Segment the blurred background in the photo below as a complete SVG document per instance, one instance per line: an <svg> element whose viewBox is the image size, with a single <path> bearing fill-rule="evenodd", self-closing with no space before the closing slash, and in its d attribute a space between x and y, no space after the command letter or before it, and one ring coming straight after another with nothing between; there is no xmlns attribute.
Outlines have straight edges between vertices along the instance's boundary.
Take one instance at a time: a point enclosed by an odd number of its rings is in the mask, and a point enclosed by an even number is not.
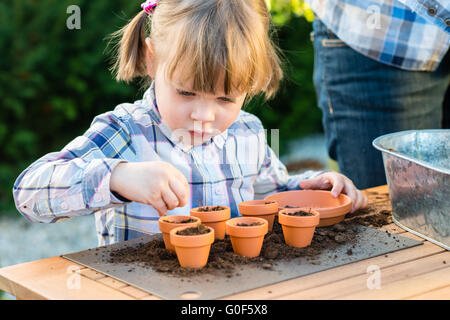
<svg viewBox="0 0 450 320"><path fill-rule="evenodd" d="M0 6L0 134L0 267L86 249L97 246L93 217L83 217L49 225L29 223L15 208L12 196L12 189L15 179L30 164L47 153L59 150L77 136L85 132L96 115L113 109L116 105L141 99L144 91L138 81L128 84L116 82L109 71L110 55L107 51L107 36L120 28L139 12L141 1L117 0L113 1L63 0L2 0ZM290 173L297 173L308 169L337 168L335 163L327 158L321 122L321 112L316 106L316 97L312 79L314 54L310 36L313 13L301 0L266 0L269 5L278 36L275 40L283 51L286 59L286 80L277 96L266 104L256 97L244 110L258 115L267 129L279 129L280 143L279 151L281 160L286 164ZM66 10L72 5L80 7L81 19L80 29L69 29L65 22L74 12Z"/></svg>

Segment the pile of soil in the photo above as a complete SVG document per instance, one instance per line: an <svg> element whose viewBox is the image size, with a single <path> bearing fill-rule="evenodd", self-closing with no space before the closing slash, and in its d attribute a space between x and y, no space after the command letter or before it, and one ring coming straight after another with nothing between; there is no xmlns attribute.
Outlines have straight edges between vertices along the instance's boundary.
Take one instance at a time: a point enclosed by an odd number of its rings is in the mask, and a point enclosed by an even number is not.
<svg viewBox="0 0 450 320"><path fill-rule="evenodd" d="M206 206L204 207L200 207L196 210L199 212L203 212L220 211L226 209L225 207L221 206Z"/></svg>
<svg viewBox="0 0 450 320"><path fill-rule="evenodd" d="M186 236L199 235L206 234L212 231L205 225L201 224L199 226L187 228L176 232L177 235L182 235Z"/></svg>
<svg viewBox="0 0 450 320"><path fill-rule="evenodd" d="M272 230L266 234L260 256L255 258L249 258L238 255L233 252L231 241L228 236L223 240L215 240L211 247L208 264L200 269L193 269L180 267L175 253L165 249L164 243L162 239L153 240L146 243L141 243L134 247L128 247L112 251L109 258L108 263L133 263L138 262L144 267L175 276L185 277L207 273L224 274L228 277L232 277L238 266L252 264L258 267L270 270L278 260L289 260L299 257L305 257L311 264L321 264L315 259L325 250L332 250L344 245L352 244L353 249L357 241L358 231L357 225L380 227L392 222L390 206L375 203L366 208L347 214L346 219L340 223L330 227L316 228L311 245L305 248L297 248L286 245L284 241L281 225L275 222ZM346 255L353 255L352 249L348 249ZM337 255L329 255L328 259L336 259Z"/></svg>

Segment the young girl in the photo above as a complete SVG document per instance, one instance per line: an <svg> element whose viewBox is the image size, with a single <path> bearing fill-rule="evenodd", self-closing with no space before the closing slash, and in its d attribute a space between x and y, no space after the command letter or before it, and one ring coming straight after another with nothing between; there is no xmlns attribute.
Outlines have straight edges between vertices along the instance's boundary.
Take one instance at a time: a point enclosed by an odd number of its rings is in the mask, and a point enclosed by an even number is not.
<svg viewBox="0 0 450 320"><path fill-rule="evenodd" d="M95 214L99 245L132 239L153 232L159 232L157 221L162 214L189 215L190 208L209 205L225 205L231 208L232 216L239 216L238 205L241 201L263 198L274 192L299 189L330 189L335 196L342 192L350 196L353 203L352 211L365 206L368 200L347 177L335 172L307 172L301 175L289 176L285 167L267 144L263 126L257 117L241 110L246 101L262 92L269 98L276 93L282 73L275 47L270 38L270 17L264 0L150 0L141 5L143 9L127 26L112 35L120 38L117 60L113 68L117 72L116 79L129 81L138 76L153 79L142 100L118 105L114 110L97 116L85 134L75 139L60 151L48 154L30 165L16 180L13 191L17 208L29 221L51 223L76 216Z"/></svg>

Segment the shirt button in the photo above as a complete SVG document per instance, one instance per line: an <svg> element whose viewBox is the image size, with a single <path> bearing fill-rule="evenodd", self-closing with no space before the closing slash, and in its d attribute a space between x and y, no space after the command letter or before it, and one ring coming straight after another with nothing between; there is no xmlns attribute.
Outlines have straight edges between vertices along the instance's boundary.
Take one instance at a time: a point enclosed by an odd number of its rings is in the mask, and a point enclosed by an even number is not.
<svg viewBox="0 0 450 320"><path fill-rule="evenodd" d="M220 188L216 188L215 191L216 194L219 195L223 194L223 190Z"/></svg>
<svg viewBox="0 0 450 320"><path fill-rule="evenodd" d="M434 16L436 13L436 9L431 7L427 9L427 11L430 16Z"/></svg>
<svg viewBox="0 0 450 320"><path fill-rule="evenodd" d="M94 197L94 201L96 202L100 202L104 199L103 198L100 194L95 194Z"/></svg>
<svg viewBox="0 0 450 320"><path fill-rule="evenodd" d="M68 207L67 203L63 202L61 204L61 209L66 210L68 209Z"/></svg>
<svg viewBox="0 0 450 320"><path fill-rule="evenodd" d="M446 26L450 27L450 19L446 19L445 22Z"/></svg>

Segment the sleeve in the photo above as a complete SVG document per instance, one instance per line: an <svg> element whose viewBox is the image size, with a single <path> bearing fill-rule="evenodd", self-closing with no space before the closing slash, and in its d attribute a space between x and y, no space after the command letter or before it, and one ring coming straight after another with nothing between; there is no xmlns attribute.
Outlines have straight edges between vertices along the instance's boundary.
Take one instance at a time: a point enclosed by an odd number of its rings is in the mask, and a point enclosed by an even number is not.
<svg viewBox="0 0 450 320"><path fill-rule="evenodd" d="M271 194L284 191L301 190L300 185L300 181L316 177L327 171L307 171L301 174L295 175L289 175L285 166L279 159L272 149L266 144L264 155L264 159L263 161L254 185L255 199L262 199Z"/></svg>
<svg viewBox="0 0 450 320"><path fill-rule="evenodd" d="M109 186L111 173L117 164L135 158L136 153L132 145L129 131L124 123L112 111L96 117L84 135L78 137L72 141L59 152L50 153L37 160L24 170L16 180L13 187L13 195L16 207L24 217L33 222L52 223L72 217L92 214L98 211L126 204L126 199L112 193Z"/></svg>
<svg viewBox="0 0 450 320"><path fill-rule="evenodd" d="M447 24L450 19L450 2L443 0L430 0L426 1L410 0L399 0L409 8L430 23L441 28L443 30L450 33L450 26Z"/></svg>
<svg viewBox="0 0 450 320"><path fill-rule="evenodd" d="M300 181L316 177L327 171L307 171L297 175L289 175L285 165L280 160L271 147L268 145L265 131L261 121L255 115L254 118L258 123L257 135L258 137L258 147L257 152L258 173L254 183L253 182L254 196L254 200L262 199L271 194L284 191L300 190Z"/></svg>

